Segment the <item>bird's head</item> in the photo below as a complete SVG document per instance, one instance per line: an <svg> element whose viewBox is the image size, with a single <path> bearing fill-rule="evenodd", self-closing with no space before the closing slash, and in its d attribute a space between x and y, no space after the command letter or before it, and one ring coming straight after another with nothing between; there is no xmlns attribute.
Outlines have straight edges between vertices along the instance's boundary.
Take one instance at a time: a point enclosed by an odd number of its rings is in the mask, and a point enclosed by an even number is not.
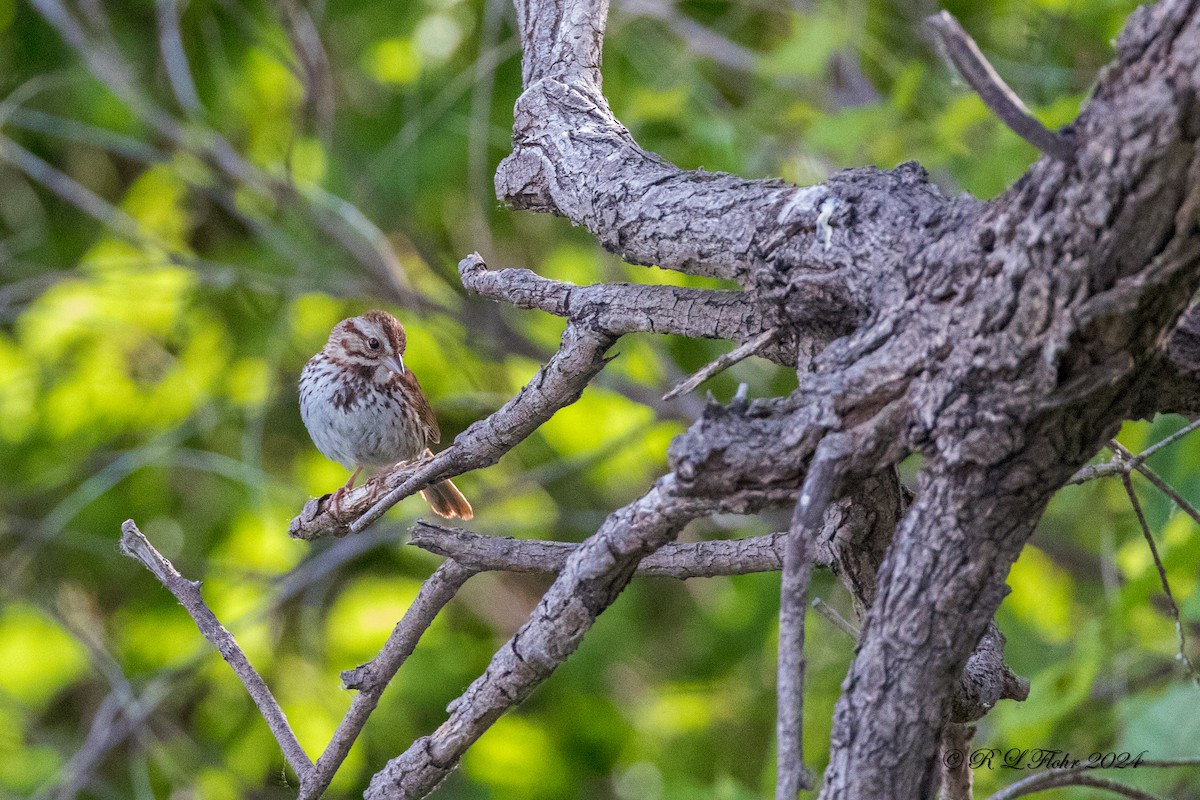
<svg viewBox="0 0 1200 800"><path fill-rule="evenodd" d="M361 315L344 320L334 327L325 349L334 358L345 363L372 368L383 366L398 374L404 374L406 370L403 360L406 344L405 332L400 322L389 313L379 310L371 310Z"/></svg>

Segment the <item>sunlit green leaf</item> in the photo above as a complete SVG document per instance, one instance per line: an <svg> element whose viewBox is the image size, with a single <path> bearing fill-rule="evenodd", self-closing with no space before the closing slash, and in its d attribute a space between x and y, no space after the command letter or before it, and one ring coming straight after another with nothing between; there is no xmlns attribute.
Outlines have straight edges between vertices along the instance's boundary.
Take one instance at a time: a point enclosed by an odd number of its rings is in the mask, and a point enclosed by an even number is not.
<svg viewBox="0 0 1200 800"><path fill-rule="evenodd" d="M355 664L368 660L376 653L414 599L420 587L418 582L408 579L363 578L344 588L329 615L326 630L328 646L340 663ZM436 631L429 631L425 636L436 640Z"/></svg>
<svg viewBox="0 0 1200 800"><path fill-rule="evenodd" d="M570 783L554 741L544 729L521 716L510 714L497 721L472 748L463 760L463 769L468 775L491 788L497 797L514 798L555 798L569 792Z"/></svg>
<svg viewBox="0 0 1200 800"><path fill-rule="evenodd" d="M421 52L413 41L407 38L396 37L382 40L374 44L369 50L363 66L371 77L383 84L406 85L414 83L420 77L422 65Z"/></svg>
<svg viewBox="0 0 1200 800"><path fill-rule="evenodd" d="M87 670L87 658L85 648L57 623L34 607L23 603L11 603L0 611L0 664L5 665L0 671L0 690L29 707L40 708L52 699L55 695Z"/></svg>

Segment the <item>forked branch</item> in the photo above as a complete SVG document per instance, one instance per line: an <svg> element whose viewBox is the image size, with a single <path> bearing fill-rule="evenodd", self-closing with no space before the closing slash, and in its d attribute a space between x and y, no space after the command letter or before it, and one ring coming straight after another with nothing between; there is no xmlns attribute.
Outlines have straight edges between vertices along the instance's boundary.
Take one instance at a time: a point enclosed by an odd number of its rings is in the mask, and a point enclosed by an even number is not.
<svg viewBox="0 0 1200 800"><path fill-rule="evenodd" d="M447 559L424 583L413 602L395 627L381 651L372 661L341 674L345 686L358 692L326 748L312 769L302 779L299 800L316 800L324 792L377 705L384 690L415 648L420 638L441 610L476 570Z"/></svg>
<svg viewBox="0 0 1200 800"><path fill-rule="evenodd" d="M418 740L373 777L365 797L369 800L415 800L428 794L454 769L464 752L508 709L520 703L572 653L598 617L616 598L634 574L640 560L671 540L689 520L715 509L712 503L675 496L673 476L666 476L637 501L611 514L600 529L571 554L559 575L526 622L494 656L488 668L449 708L451 716L432 734Z"/></svg>

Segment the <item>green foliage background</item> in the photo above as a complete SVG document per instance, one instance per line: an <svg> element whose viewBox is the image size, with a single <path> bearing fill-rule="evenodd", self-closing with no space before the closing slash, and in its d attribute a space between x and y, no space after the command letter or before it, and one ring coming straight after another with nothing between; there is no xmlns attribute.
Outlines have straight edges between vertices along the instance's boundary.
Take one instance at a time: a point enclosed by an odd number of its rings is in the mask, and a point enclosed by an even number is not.
<svg viewBox="0 0 1200 800"><path fill-rule="evenodd" d="M446 440L512 396L556 345L562 321L464 297L454 266L468 252L572 282L615 280L712 285L668 272L626 266L562 219L507 212L495 202L490 175L507 150L520 71L511 8L478 0L259 2L192 0L182 15L182 40L202 107L189 117L174 99L151 1L111 3L87 24L111 34L146 113L104 84L29 4L0 0L0 642L0 797L48 796L110 702L147 716L134 735L99 761L83 798L292 798L295 782L242 687L159 583L115 548L121 520L131 517L202 591L274 689L309 754L317 756L349 703L338 673L372 656L438 560L399 542L424 505L409 499L360 539L306 544L286 537L287 522L308 498L340 486L346 475L311 446L297 413L296 377L337 320L378 305L399 314L409 331L409 362L438 410ZM996 196L1036 157L952 77L918 33L931 2L693 2L675 12L717 35L719 62L678 25L614 10L605 52L605 89L616 113L643 145L681 165L811 183L842 167L919 160L946 190ZM551 681L473 747L441 798L746 798L771 796L776 575L677 583L637 581ZM1200 735L1199 695L1175 665L1176 637L1151 560L1118 481L1063 491L1016 568L1000 617L1013 667L1034 681L1029 702L1003 704L979 726L978 746L1193 755ZM497 465L459 481L479 513L470 527L485 533L578 541L665 470L665 447L696 407L647 401L725 349L727 344L629 336L596 385ZM384 699L329 794L353 797L384 762L442 721L445 709L522 621L547 583L505 574L475 577L429 632ZM1073 118L1133 3L1126 0L995 0L946 3L1044 122L1059 126ZM818 616L810 622L806 747L811 767L824 767L832 710L853 644ZM1139 482L1190 635L1200 617L1195 523ZM707 385L722 400L742 381L756 397L790 390L795 377L762 362L748 362ZM1189 438L1152 461L1186 497L1199 498L1200 438ZM1119 779L1182 798L1200 792L1196 772L1136 770ZM760 534L782 521L722 518L689 527L689 538ZM329 65L312 78L291 35L296 20L312 19ZM1135 451L1182 424L1170 419L1128 425L1122 440ZM202 155L224 140L253 168L234 179ZM980 796L1023 775L1002 770L978 771ZM849 614L846 594L825 574L814 592ZM158 114L183 122L175 142L153 124Z"/></svg>

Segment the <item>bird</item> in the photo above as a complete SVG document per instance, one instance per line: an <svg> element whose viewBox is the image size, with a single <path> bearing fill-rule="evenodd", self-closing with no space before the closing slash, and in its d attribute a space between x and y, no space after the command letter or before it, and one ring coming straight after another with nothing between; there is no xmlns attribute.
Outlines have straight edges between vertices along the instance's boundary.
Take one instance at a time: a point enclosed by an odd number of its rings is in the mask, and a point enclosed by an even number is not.
<svg viewBox="0 0 1200 800"><path fill-rule="evenodd" d="M306 363L299 380L299 401L302 420L319 452L353 472L345 485L332 494L330 509L335 517L340 516L340 504L364 469L376 469L433 454L428 445L440 442L440 432L435 413L425 397L414 373L405 366L406 336L402 323L386 311L374 310L340 321L332 330L324 347ZM434 513L445 518L472 519L472 505L449 479L428 486L420 492Z"/></svg>

